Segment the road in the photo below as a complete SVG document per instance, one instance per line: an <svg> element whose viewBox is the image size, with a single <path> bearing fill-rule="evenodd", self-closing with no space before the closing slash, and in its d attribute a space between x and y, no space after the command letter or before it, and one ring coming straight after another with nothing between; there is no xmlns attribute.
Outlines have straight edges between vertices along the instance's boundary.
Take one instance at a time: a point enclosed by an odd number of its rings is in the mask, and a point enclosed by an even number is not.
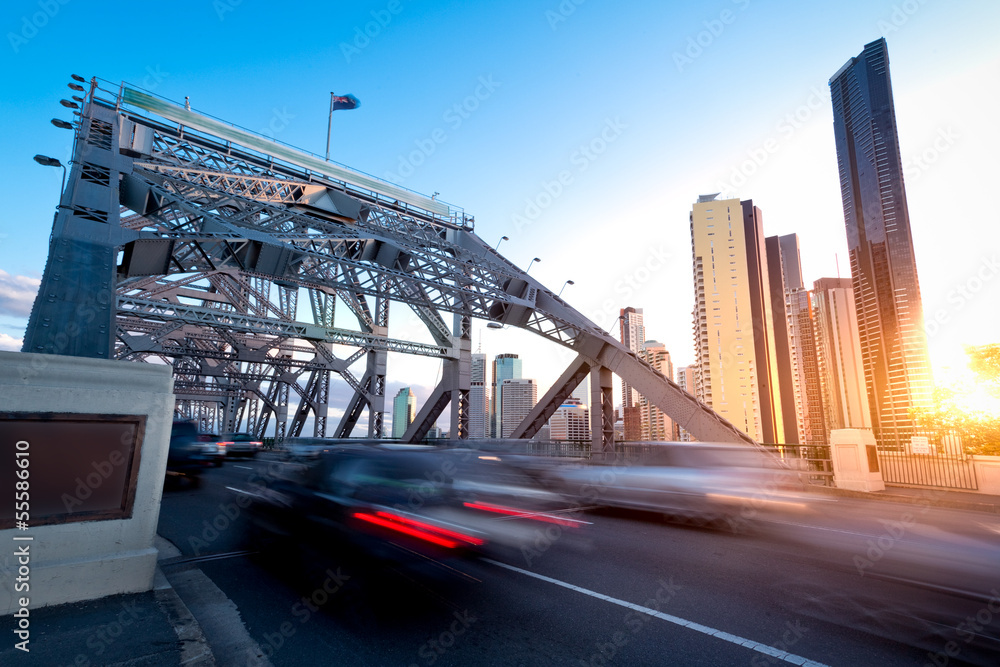
<svg viewBox="0 0 1000 667"><path fill-rule="evenodd" d="M975 552L1000 532L996 516L864 500L836 506L835 511L768 532L677 525L650 514L601 512L581 515L591 522L582 535L542 533L532 549L493 560L428 565L415 571L376 566L355 554L330 553L289 543L268 560L248 553L246 514L228 488L266 482L286 464L264 459L231 462L205 473L199 488L168 488L164 494L158 532L180 549L182 555L163 564L170 582L197 568L235 604L247 633L271 665L783 665L910 665L999 664L983 634L997 637L1000 620L999 567L979 573L975 566L1000 552ZM912 557L915 546L931 540L945 548L957 567L931 566L933 576L921 577L925 563ZM244 644L231 650L205 630L221 664L253 664ZM941 616L933 637L906 610L929 608ZM979 633L960 623L978 616ZM174 584L185 603L191 592Z"/></svg>

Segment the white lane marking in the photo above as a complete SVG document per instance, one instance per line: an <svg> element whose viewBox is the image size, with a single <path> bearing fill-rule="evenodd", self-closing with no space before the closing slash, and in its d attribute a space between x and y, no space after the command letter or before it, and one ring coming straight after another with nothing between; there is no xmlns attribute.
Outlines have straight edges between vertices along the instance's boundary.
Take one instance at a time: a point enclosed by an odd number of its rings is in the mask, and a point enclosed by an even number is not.
<svg viewBox="0 0 1000 667"><path fill-rule="evenodd" d="M254 468L246 466L235 465L232 467L237 468L249 470L254 470Z"/></svg>
<svg viewBox="0 0 1000 667"><path fill-rule="evenodd" d="M488 562L501 567L606 601L720 639L785 661L797 665L801 665L805 667L830 667L822 663L813 661L803 657L777 649L771 646L725 632L642 606L608 596L542 575L490 559L482 559Z"/></svg>

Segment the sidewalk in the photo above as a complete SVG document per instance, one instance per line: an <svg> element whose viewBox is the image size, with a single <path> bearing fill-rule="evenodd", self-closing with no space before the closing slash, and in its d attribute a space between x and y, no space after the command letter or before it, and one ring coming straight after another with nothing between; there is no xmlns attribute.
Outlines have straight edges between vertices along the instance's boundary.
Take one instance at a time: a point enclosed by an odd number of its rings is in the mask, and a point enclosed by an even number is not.
<svg viewBox="0 0 1000 667"><path fill-rule="evenodd" d="M812 489L818 493L852 498L926 505L942 508L964 510L1000 514L1000 496L971 492L929 488L916 488L889 486L882 492L865 492L817 486Z"/></svg>
<svg viewBox="0 0 1000 667"><path fill-rule="evenodd" d="M42 608L31 612L31 634L28 654L13 647L14 638L0 649L0 665L9 666L23 665L88 667L105 666L113 667L180 666L214 667L216 662L196 620L167 581L162 572L157 568L153 590L145 593L109 596L101 599ZM157 537L157 548L161 550L160 560L175 550L170 543Z"/></svg>

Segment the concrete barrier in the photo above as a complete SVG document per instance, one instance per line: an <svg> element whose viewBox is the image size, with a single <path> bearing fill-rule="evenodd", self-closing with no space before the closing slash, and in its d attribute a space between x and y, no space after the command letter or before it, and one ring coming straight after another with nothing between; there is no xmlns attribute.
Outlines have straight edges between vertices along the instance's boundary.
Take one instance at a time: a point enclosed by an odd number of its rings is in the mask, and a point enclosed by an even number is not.
<svg viewBox="0 0 1000 667"><path fill-rule="evenodd" d="M837 488L868 492L885 490L885 485L878 464L875 439L870 429L837 429L831 431L831 454L833 462L835 484Z"/></svg>
<svg viewBox="0 0 1000 667"><path fill-rule="evenodd" d="M1000 496L1000 456L993 456L975 455L971 457L973 466L978 484L978 493L997 495Z"/></svg>
<svg viewBox="0 0 1000 667"><path fill-rule="evenodd" d="M96 423L98 431L87 431L88 438L110 426L81 415L119 415L119 420L142 424L134 429L139 435L124 449L132 452L119 494L121 507L87 514L85 520L60 508L74 509L75 499L88 498L107 478L109 463L95 459L90 466L73 463L77 488L45 488L46 480L38 476L27 478L31 489L31 514L26 529L11 528L0 531L0 615L41 607L152 589L157 552L153 545L162 495L174 403L170 366L64 356L0 352L0 435L0 456L13 457L23 449L39 474L52 464L52 450L44 437L32 444L26 437L16 440L12 434L36 417L48 425L59 418L81 432ZM4 462L0 469L13 473L20 469ZM0 503L15 503L14 493L0 499ZM1 488L15 487L10 479ZM50 459L42 465L48 447Z"/></svg>

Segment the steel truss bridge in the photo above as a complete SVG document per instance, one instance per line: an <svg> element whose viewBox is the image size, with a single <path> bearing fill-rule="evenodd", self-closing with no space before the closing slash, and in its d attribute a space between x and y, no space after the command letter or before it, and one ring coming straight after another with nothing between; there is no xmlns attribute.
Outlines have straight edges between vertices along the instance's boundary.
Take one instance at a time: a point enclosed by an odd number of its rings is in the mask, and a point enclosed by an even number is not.
<svg viewBox="0 0 1000 667"><path fill-rule="evenodd" d="M616 373L699 440L757 444L644 361L475 235L472 220L461 209L313 156L128 86L109 84L94 78L75 101L62 101L74 111L75 150L54 222L47 262L25 335L23 351L171 364L179 412L201 420L204 428L219 432L246 430L262 436L272 428L277 440L299 435L312 416L314 436L349 438L367 411L367 438L383 438L387 355L390 351L442 359L442 377L402 439L419 443L449 405L452 438L468 438L472 320L479 319L525 329L574 351L577 356L514 432L513 438L531 438L587 375L591 377L593 446L606 451L613 447L612 375ZM428 330L433 344L389 337L390 310L410 308ZM336 376L354 392L336 423L328 422L330 387ZM348 308L358 329L336 328L333 317L337 308Z"/></svg>

